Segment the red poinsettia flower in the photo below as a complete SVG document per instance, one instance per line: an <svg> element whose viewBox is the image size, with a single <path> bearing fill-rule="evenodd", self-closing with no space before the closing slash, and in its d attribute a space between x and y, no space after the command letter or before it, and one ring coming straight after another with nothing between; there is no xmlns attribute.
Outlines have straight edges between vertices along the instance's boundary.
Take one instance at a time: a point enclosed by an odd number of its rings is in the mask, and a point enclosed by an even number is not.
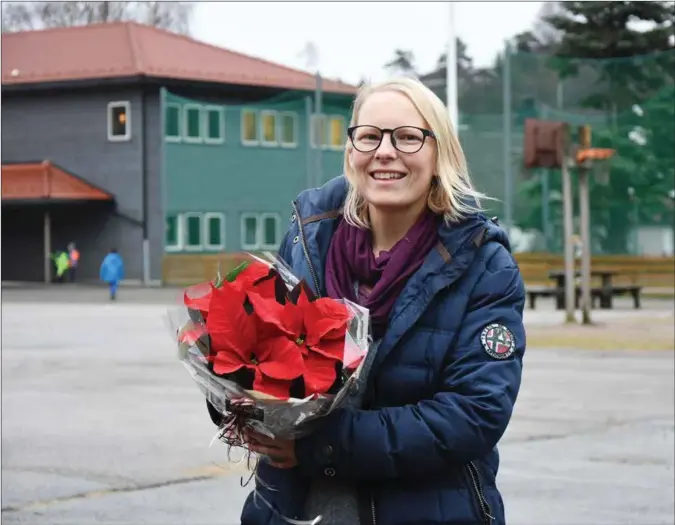
<svg viewBox="0 0 675 525"><path fill-rule="evenodd" d="M235 288L241 291L254 290L264 297L273 297L275 293L274 282L274 278L276 274L269 266L259 262L253 262L247 264L242 270L236 270L236 275L230 284ZM209 282L205 282L190 287L185 290L183 300L184 305L188 308L199 312L205 321L208 317L211 294L213 288L213 284Z"/></svg>
<svg viewBox="0 0 675 525"><path fill-rule="evenodd" d="M254 290L265 297L270 297L274 295L274 291L273 284L275 272L272 271L269 266L257 261L253 261L237 274L235 279L229 284L240 290L245 291Z"/></svg>
<svg viewBox="0 0 675 525"><path fill-rule="evenodd" d="M212 285L208 282L204 282L187 288L184 292L183 302L185 306L193 310L195 310L201 313L203 319L206 319L208 315L209 305L211 298Z"/></svg>
<svg viewBox="0 0 675 525"><path fill-rule="evenodd" d="M215 374L230 374L244 368L254 371L253 390L280 398L287 398L292 380L301 376L304 369L301 355L297 350L271 345L261 337L256 320L257 312L249 313L246 309L247 293L227 281L222 287L213 289L207 322L207 330L211 338L211 347L213 356L214 370ZM274 298L266 299L256 295L261 300L276 302Z"/></svg>
<svg viewBox="0 0 675 525"><path fill-rule="evenodd" d="M305 370L303 375L306 395L326 393L336 380L336 362L341 361L343 357L345 336L349 319L349 313L345 305L332 299L318 299L311 302L302 288L296 304L288 302L282 305L277 302L265 300L253 293L249 297L254 310L265 327L261 331L268 336L261 344L272 352L291 352L300 350L303 358Z"/></svg>

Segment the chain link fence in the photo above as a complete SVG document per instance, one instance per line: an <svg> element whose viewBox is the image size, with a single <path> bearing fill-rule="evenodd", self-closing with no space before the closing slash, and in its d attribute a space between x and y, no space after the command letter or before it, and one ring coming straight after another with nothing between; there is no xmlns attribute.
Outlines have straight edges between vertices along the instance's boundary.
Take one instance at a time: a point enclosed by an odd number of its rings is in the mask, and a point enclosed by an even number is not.
<svg viewBox="0 0 675 525"><path fill-rule="evenodd" d="M591 214L592 250L595 255L673 255L673 235L675 188L675 50L650 55L608 60L582 59L565 59L527 52L503 53L490 74L459 77L460 138L466 153L473 178L478 188L498 200L485 202L490 213L512 221L511 236L516 251L562 253L562 203L561 176L558 170L524 170L523 165L524 121L529 118L568 122L573 134L578 126L589 124L592 128L592 147L607 147L616 149L616 156L604 166L598 166L591 180ZM445 100L445 83L429 81L428 85ZM577 232L579 207L577 200L574 205ZM574 72L571 76L561 77L560 70ZM512 183L507 189L508 170ZM511 118L504 118L508 109Z"/></svg>

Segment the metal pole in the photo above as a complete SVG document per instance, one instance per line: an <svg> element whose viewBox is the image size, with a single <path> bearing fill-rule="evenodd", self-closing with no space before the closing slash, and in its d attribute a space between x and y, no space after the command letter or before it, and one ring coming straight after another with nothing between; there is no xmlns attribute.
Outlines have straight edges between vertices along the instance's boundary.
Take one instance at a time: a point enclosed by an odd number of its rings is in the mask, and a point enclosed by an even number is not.
<svg viewBox="0 0 675 525"><path fill-rule="evenodd" d="M455 17L454 2L450 1L449 6L448 37L446 57L446 91L447 105L452 127L457 134L459 127L458 114L458 100L457 77L457 39L455 25Z"/></svg>
<svg viewBox="0 0 675 525"><path fill-rule="evenodd" d="M47 285L51 282L51 270L52 266L51 251L52 251L51 244L51 223L49 211L45 211L43 221L43 235L44 257L44 280Z"/></svg>
<svg viewBox="0 0 675 525"><path fill-rule="evenodd" d="M549 251L551 247L551 240L550 209L550 186L551 170L547 168L541 169L541 195L542 217L542 230L544 237L545 251ZM548 119L548 107L545 106L542 110L541 118L544 120Z"/></svg>
<svg viewBox="0 0 675 525"><path fill-rule="evenodd" d="M582 245L581 268L582 309L582 324L591 324L591 295L590 291L591 281L591 250L590 227L590 206L588 169L584 167L579 169L578 181L579 179L579 193L581 241Z"/></svg>
<svg viewBox="0 0 675 525"><path fill-rule="evenodd" d="M562 175L563 197L564 231L564 262L565 284L565 297L566 323L576 323L575 314L574 302L575 288L573 238L573 202L571 178L567 164L569 159L565 158L561 166Z"/></svg>
<svg viewBox="0 0 675 525"><path fill-rule="evenodd" d="M317 69L316 78L315 101L315 125L323 127L321 130L317 129L316 141L321 142L316 144L316 164L315 177L313 186L318 186L323 182L322 167L322 149L326 138L327 124L322 114L323 110L322 105L322 80L320 72Z"/></svg>
<svg viewBox="0 0 675 525"><path fill-rule="evenodd" d="M550 191L550 169L542 169L542 189L541 187L542 194L541 202L542 206L542 230L544 235L545 249L547 252L550 247L550 203L549 199Z"/></svg>
<svg viewBox="0 0 675 525"><path fill-rule="evenodd" d="M504 149L503 153L504 185L504 212L505 224L508 234L513 226L512 209L512 189L513 183L512 179L511 150L512 146L511 131L512 120L511 115L511 84L510 43L506 40L504 53L503 78L503 133Z"/></svg>
<svg viewBox="0 0 675 525"><path fill-rule="evenodd" d="M160 105L159 132L160 139L159 156L159 162L160 202L161 209L162 231L161 249L162 259L162 266L160 278L163 284L165 275L164 268L164 260L166 256L166 237L168 213L168 179L166 169L166 141L165 137L166 129L166 113L167 91L163 85L160 89ZM177 232L180 236L180 228L177 223ZM178 239L179 244L182 245L182 239Z"/></svg>
<svg viewBox="0 0 675 525"><path fill-rule="evenodd" d="M313 178L312 174L313 170L312 161L312 156L311 137L308 136L306 143L306 188L313 188ZM312 101L310 96L305 96L306 129L309 135L313 132L312 125Z"/></svg>

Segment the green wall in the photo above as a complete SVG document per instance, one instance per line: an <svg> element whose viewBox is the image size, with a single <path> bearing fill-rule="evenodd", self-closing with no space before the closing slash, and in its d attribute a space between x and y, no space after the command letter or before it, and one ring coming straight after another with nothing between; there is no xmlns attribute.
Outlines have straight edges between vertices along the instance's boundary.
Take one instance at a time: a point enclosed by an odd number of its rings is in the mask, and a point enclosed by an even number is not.
<svg viewBox="0 0 675 525"><path fill-rule="evenodd" d="M343 150L350 113L351 97L328 98L322 107L325 116L323 125L311 131L324 130L324 147L318 148L312 144L306 102L307 92L290 92L266 101L234 105L209 103L177 96L165 91L162 100L164 206L167 222L166 251L194 253L262 249L275 249L285 231L291 212L291 202L299 192L308 187L318 185L342 172ZM321 164L321 177L316 168L319 157ZM257 142L246 142L257 137Z"/></svg>

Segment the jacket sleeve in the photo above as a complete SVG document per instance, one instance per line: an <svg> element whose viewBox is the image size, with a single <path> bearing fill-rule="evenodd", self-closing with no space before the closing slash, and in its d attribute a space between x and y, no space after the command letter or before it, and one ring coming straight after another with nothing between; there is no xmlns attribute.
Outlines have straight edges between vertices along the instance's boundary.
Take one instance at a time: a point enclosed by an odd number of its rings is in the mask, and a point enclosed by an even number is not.
<svg viewBox="0 0 675 525"><path fill-rule="evenodd" d="M433 398L412 405L371 410L340 409L326 416L326 421L310 435L296 441L296 454L300 468L310 475L332 469L331 474L348 478L379 479L426 476L447 470L449 464L463 464L483 456L492 450L503 435L509 422L520 386L523 355L526 343L522 314L525 300L525 290L519 270L514 264L491 272L487 269L475 288L449 360L444 369L437 393ZM504 360L491 357L481 344L481 332L493 322L508 327L515 341L515 352Z"/></svg>

